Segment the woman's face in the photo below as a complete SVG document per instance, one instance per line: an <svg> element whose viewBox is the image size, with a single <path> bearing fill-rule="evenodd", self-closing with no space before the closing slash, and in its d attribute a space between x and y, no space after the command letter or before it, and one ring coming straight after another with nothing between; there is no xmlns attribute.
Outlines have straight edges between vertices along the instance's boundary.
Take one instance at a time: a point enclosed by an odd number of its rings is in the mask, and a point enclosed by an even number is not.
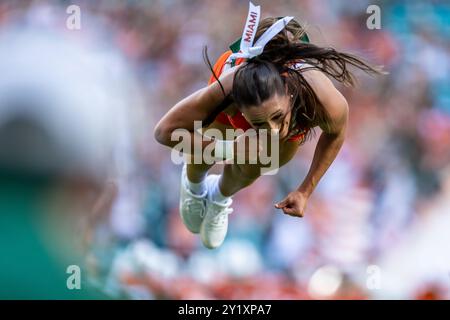
<svg viewBox="0 0 450 320"><path fill-rule="evenodd" d="M276 95L257 106L247 106L241 109L242 114L247 121L255 130L264 129L268 130L273 129L279 131L280 139L287 137L288 135L291 113L290 100L289 95Z"/></svg>

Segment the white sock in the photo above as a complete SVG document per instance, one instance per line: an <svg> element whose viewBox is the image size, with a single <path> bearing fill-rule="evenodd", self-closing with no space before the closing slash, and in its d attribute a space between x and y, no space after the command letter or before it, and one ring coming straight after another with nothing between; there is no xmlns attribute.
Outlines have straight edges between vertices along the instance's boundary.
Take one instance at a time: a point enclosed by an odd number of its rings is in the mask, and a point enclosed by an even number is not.
<svg viewBox="0 0 450 320"><path fill-rule="evenodd" d="M224 196L221 192L219 186L219 184L220 178L218 178L212 187L211 199L215 202L222 203L224 203L228 201L231 197Z"/></svg>
<svg viewBox="0 0 450 320"><path fill-rule="evenodd" d="M197 183L190 181L187 175L187 165L185 162L182 169L186 184L188 188L193 194L198 195L202 195L206 192L207 188L205 181L205 179Z"/></svg>
<svg viewBox="0 0 450 320"><path fill-rule="evenodd" d="M205 192L206 191L206 187L205 180L200 181L202 182L197 183L191 182L187 177L187 181L188 187L192 193L196 194L197 195L203 195Z"/></svg>

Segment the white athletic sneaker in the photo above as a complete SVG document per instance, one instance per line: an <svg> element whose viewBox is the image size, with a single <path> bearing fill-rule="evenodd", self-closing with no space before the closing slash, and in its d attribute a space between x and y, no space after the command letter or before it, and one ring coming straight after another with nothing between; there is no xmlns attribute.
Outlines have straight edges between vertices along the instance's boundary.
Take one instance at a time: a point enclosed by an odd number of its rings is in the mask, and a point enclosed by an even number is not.
<svg viewBox="0 0 450 320"><path fill-rule="evenodd" d="M228 215L232 213L234 209L230 208L232 201L231 197L226 203L220 203L212 201L210 191L214 183L218 183L219 175L209 175L206 179L208 194L206 201L206 214L201 225L200 233L202 241L205 247L212 249L219 247L223 242L226 236L228 227Z"/></svg>
<svg viewBox="0 0 450 320"><path fill-rule="evenodd" d="M200 233L201 224L205 215L206 211L206 199L207 191L205 191L203 195L196 195L190 191L187 183L186 166L184 164L182 171L181 177L180 198L179 209L181 218L183 222L187 229L193 233Z"/></svg>

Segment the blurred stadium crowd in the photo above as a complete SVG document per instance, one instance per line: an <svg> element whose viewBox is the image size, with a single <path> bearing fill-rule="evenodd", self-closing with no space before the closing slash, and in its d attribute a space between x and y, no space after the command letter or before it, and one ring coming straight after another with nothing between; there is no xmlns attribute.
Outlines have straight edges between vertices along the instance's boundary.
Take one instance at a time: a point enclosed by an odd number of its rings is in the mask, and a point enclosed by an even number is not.
<svg viewBox="0 0 450 320"><path fill-rule="evenodd" d="M350 123L347 139L341 153L320 183L309 202L304 219L296 219L280 214L272 205L300 184L309 167L315 147L315 140L306 143L295 158L275 176L265 176L235 196L228 235L223 247L214 251L203 248L199 239L188 232L182 224L178 211L180 166L171 163L169 151L153 140L153 127L163 114L178 101L206 84L210 75L202 56L202 48L207 44L209 57L214 60L241 34L248 2L235 0L208 1L204 0L87 1L1 1L0 6L0 28L18 20L64 29L65 8L73 2L81 7L81 30L64 31L80 41L90 38L110 42L123 57L136 80L140 97L132 100L127 107L140 113L139 131L130 134L125 129L123 142L117 144L117 171L111 178L117 186L117 195L110 209L100 216L87 259L93 282L115 298L184 299L305 299L450 298L450 254L447 245L450 241L450 40L450 3L435 1L374 1L381 7L382 27L379 31L366 28L366 9L373 1L260 1L263 16L292 15L307 23L312 42L359 54L374 63L384 65L389 75L376 78L361 75L358 87L354 89L340 87L350 106ZM128 142L131 136L137 136L137 148Z"/></svg>

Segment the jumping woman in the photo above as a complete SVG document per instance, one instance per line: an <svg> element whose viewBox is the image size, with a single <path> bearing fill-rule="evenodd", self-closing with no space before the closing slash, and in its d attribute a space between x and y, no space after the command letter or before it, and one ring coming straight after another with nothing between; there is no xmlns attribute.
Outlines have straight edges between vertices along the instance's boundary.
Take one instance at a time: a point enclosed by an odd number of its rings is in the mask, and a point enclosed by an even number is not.
<svg viewBox="0 0 450 320"><path fill-rule="evenodd" d="M275 206L286 214L296 217L303 217L307 202L318 183L336 157L344 141L348 120L349 107L345 98L335 87L329 78L350 86L354 85L354 75L346 68L350 65L372 74L380 73L379 69L371 66L355 56L337 51L332 48L322 48L310 43L303 27L292 17L259 19L259 8L251 4L245 28L238 49L224 52L212 68L205 50L205 58L213 73L208 85L180 101L160 120L155 129L155 137L158 142L174 149L179 142L171 136L178 129L188 130L191 138L193 150L213 149L216 161L226 160L221 176L207 173L214 163L188 161L183 167L181 176L180 213L183 223L193 233L200 233L203 244L208 248L216 248L223 243L228 229L228 216L231 212L232 196L258 179L264 166L260 161L243 164L235 160L239 154L250 160L249 142L244 149L237 146L243 141L242 135L231 141L213 139L194 129L194 121L202 121L202 129L216 129L224 132L228 129L257 130L266 129L279 134L279 167L289 162L299 150L299 146L309 139L317 126L322 130L308 173L297 189L291 192ZM194 151L186 157L194 157Z"/></svg>

